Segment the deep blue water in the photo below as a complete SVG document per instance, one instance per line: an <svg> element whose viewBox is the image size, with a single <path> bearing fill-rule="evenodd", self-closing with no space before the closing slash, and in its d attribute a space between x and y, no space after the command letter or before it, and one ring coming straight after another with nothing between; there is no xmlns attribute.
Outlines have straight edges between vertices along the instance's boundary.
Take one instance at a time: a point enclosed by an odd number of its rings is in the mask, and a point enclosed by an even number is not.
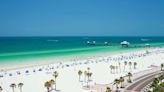
<svg viewBox="0 0 164 92"><path fill-rule="evenodd" d="M95 47L94 46L90 46L86 45L86 42L89 41L96 41L96 43L101 43L108 42L112 45L119 45L119 43L125 40L130 42L132 44L137 44L154 43L163 43L164 41L164 37L0 37L0 54L5 53L10 53L23 52L38 51L55 50L73 49L76 48Z"/></svg>

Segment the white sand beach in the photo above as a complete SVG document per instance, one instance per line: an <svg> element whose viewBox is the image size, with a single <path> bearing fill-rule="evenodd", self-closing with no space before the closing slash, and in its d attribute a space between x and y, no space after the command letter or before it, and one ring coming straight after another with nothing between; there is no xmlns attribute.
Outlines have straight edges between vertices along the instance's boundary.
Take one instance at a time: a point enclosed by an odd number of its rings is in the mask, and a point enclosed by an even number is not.
<svg viewBox="0 0 164 92"><path fill-rule="evenodd" d="M57 90L61 92L97 92L97 90L91 89L85 89L84 87L88 83L84 82L85 76L82 73L81 80L83 82L79 82L79 78L78 73L79 70L86 71L87 71L88 66L90 68L89 72L92 72L91 80L88 85L92 87L96 84L109 84L113 82L115 78L119 78L121 76L125 76L128 72L132 72L132 74L137 73L141 71L147 70L153 68L149 66L159 67L161 63L164 63L164 48L160 48L158 47L156 48L148 48L140 50L131 51L123 52L118 52L114 54L110 54L100 55L102 57L96 57L96 56L89 59L87 57L77 61L69 61L67 60L67 62L57 63L53 64L52 60L48 60L48 64L44 64L40 66L36 66L30 67L27 66L23 68L21 68L17 64L18 69L5 70L1 70L0 74L0 85L3 89L3 91L1 92L12 92L12 88L10 86L11 83L19 84L20 82L24 84L22 88L22 92L47 92L47 90L44 86L44 83L49 80L54 79L52 75L53 72L56 71L60 74L59 75L56 82L57 86ZM137 65L135 70L132 65L131 69L128 64L126 67L124 72L124 61L135 63L133 62L137 62ZM111 73L110 66L111 65L118 66L118 63L120 63L121 71L117 70L116 69L114 73ZM20 92L18 86L15 88L15 92ZM57 91L53 90L49 92L55 92ZM5 68L5 66L2 68L1 66L1 69ZM61 59L62 60L58 62L60 62L63 60Z"/></svg>

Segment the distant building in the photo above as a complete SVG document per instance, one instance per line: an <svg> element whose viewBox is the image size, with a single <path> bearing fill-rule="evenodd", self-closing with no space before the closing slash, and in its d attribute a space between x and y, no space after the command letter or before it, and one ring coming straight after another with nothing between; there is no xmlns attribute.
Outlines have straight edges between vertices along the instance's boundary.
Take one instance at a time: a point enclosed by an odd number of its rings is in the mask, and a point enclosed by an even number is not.
<svg viewBox="0 0 164 92"><path fill-rule="evenodd" d="M148 44L145 44L145 47L150 47L152 45Z"/></svg>
<svg viewBox="0 0 164 92"><path fill-rule="evenodd" d="M91 41L93 42L87 41L87 44L90 45L96 45L96 41Z"/></svg>
<svg viewBox="0 0 164 92"><path fill-rule="evenodd" d="M120 43L124 48L124 46L127 47L131 44L129 43L130 42L124 41Z"/></svg>

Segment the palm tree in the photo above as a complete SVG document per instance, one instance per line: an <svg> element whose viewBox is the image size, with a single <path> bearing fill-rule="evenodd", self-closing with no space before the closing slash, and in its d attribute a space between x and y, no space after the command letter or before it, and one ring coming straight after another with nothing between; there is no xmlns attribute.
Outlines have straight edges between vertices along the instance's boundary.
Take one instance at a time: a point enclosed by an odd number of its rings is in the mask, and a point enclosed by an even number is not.
<svg viewBox="0 0 164 92"><path fill-rule="evenodd" d="M87 80L87 87L89 87L89 73L86 74L86 75L88 79Z"/></svg>
<svg viewBox="0 0 164 92"><path fill-rule="evenodd" d="M150 87L153 89L153 92L156 92L158 85L159 81L158 78L155 78Z"/></svg>
<svg viewBox="0 0 164 92"><path fill-rule="evenodd" d="M157 78L155 78L154 81L157 85L159 83L159 79Z"/></svg>
<svg viewBox="0 0 164 92"><path fill-rule="evenodd" d="M90 68L89 66L87 69L89 74Z"/></svg>
<svg viewBox="0 0 164 92"><path fill-rule="evenodd" d="M118 87L119 89L118 85L120 84L120 80L119 79L115 79L114 81L114 85L116 85L116 92L118 92Z"/></svg>
<svg viewBox="0 0 164 92"><path fill-rule="evenodd" d="M164 64L162 62L161 67L161 71L163 71Z"/></svg>
<svg viewBox="0 0 164 92"><path fill-rule="evenodd" d="M14 83L13 83L9 86L12 88L13 92L15 92L14 88L15 89L16 88L16 84Z"/></svg>
<svg viewBox="0 0 164 92"><path fill-rule="evenodd" d="M116 70L117 74L118 72L118 66L115 66Z"/></svg>
<svg viewBox="0 0 164 92"><path fill-rule="evenodd" d="M155 92L156 88L157 88L157 84L154 82L153 82L150 87L151 88L153 89L153 92Z"/></svg>
<svg viewBox="0 0 164 92"><path fill-rule="evenodd" d="M124 61L124 72L127 64L127 61Z"/></svg>
<svg viewBox="0 0 164 92"><path fill-rule="evenodd" d="M57 84L56 79L58 76L59 75L57 71L56 70L53 74L53 75L55 78L55 91L56 89L56 82Z"/></svg>
<svg viewBox="0 0 164 92"><path fill-rule="evenodd" d="M121 63L120 62L118 63L119 67L119 71L121 72Z"/></svg>
<svg viewBox="0 0 164 92"><path fill-rule="evenodd" d="M120 79L119 79L121 84L121 88L124 88L123 84L124 82L124 77L120 77Z"/></svg>
<svg viewBox="0 0 164 92"><path fill-rule="evenodd" d="M134 62L134 69L136 69L137 64L138 63Z"/></svg>
<svg viewBox="0 0 164 92"><path fill-rule="evenodd" d="M159 79L162 83L163 78L164 80L164 75L160 75L159 78Z"/></svg>
<svg viewBox="0 0 164 92"><path fill-rule="evenodd" d="M113 67L111 64L110 67L110 68L112 74Z"/></svg>
<svg viewBox="0 0 164 92"><path fill-rule="evenodd" d="M79 77L79 81L80 81L82 73L82 71L80 69L78 72Z"/></svg>
<svg viewBox="0 0 164 92"><path fill-rule="evenodd" d="M52 82L49 81L45 82L44 86L47 88L47 92L50 92L51 83Z"/></svg>
<svg viewBox="0 0 164 92"><path fill-rule="evenodd" d="M55 82L52 78L50 81L51 85L51 89L53 89L53 84L54 86Z"/></svg>
<svg viewBox="0 0 164 92"><path fill-rule="evenodd" d="M129 64L130 71L131 69L132 71L131 65L132 67L132 62L127 63Z"/></svg>
<svg viewBox="0 0 164 92"><path fill-rule="evenodd" d="M129 77L129 78L128 82L131 83L132 82L131 77L132 77L132 73L129 72L127 76Z"/></svg>
<svg viewBox="0 0 164 92"><path fill-rule="evenodd" d="M88 79L87 80L87 87L89 87L90 78L92 75L92 73L87 73L86 75Z"/></svg>
<svg viewBox="0 0 164 92"><path fill-rule="evenodd" d="M112 92L111 88L110 87L106 87L106 92Z"/></svg>
<svg viewBox="0 0 164 92"><path fill-rule="evenodd" d="M24 84L23 83L19 83L18 86L20 88L20 92L22 92L22 87Z"/></svg>
<svg viewBox="0 0 164 92"><path fill-rule="evenodd" d="M92 73L91 71L89 74L89 81L91 81Z"/></svg>
<svg viewBox="0 0 164 92"><path fill-rule="evenodd" d="M112 65L113 71L114 74L115 72L115 68L117 67L113 66Z"/></svg>
<svg viewBox="0 0 164 92"><path fill-rule="evenodd" d="M2 92L3 89L0 85L0 92Z"/></svg>
<svg viewBox="0 0 164 92"><path fill-rule="evenodd" d="M87 72L88 71L84 71L84 80L86 83Z"/></svg>

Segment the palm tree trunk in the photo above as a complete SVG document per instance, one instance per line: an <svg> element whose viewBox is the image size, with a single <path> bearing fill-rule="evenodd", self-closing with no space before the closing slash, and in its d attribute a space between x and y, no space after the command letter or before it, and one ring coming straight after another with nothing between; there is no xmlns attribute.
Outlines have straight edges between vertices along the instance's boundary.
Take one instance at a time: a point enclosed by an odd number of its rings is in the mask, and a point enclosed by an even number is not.
<svg viewBox="0 0 164 92"><path fill-rule="evenodd" d="M49 87L47 87L47 92L50 92Z"/></svg>
<svg viewBox="0 0 164 92"><path fill-rule="evenodd" d="M87 88L88 86L88 80L87 82Z"/></svg>
<svg viewBox="0 0 164 92"><path fill-rule="evenodd" d="M118 92L118 88L116 88L116 92Z"/></svg>
<svg viewBox="0 0 164 92"><path fill-rule="evenodd" d="M129 82L131 82L131 79L129 75Z"/></svg>
<svg viewBox="0 0 164 92"><path fill-rule="evenodd" d="M12 88L13 90L13 92L15 92L14 87Z"/></svg>
<svg viewBox="0 0 164 92"><path fill-rule="evenodd" d="M123 85L121 81L121 88L123 88Z"/></svg>
<svg viewBox="0 0 164 92"><path fill-rule="evenodd" d="M124 89L124 82L122 82L122 86Z"/></svg>
<svg viewBox="0 0 164 92"><path fill-rule="evenodd" d="M53 85L51 85L51 90L53 90Z"/></svg>
<svg viewBox="0 0 164 92"><path fill-rule="evenodd" d="M80 81L80 74L79 76L79 83Z"/></svg>
<svg viewBox="0 0 164 92"><path fill-rule="evenodd" d="M116 89L118 89L118 84L116 84Z"/></svg>
<svg viewBox="0 0 164 92"><path fill-rule="evenodd" d="M56 89L56 77L55 79L55 91Z"/></svg>
<svg viewBox="0 0 164 92"><path fill-rule="evenodd" d="M56 89L56 82L55 84L55 91Z"/></svg>
<svg viewBox="0 0 164 92"><path fill-rule="evenodd" d="M87 86L89 89L89 77L88 75Z"/></svg>
<svg viewBox="0 0 164 92"><path fill-rule="evenodd" d="M84 82L86 82L86 74L84 77Z"/></svg>
<svg viewBox="0 0 164 92"><path fill-rule="evenodd" d="M22 92L22 87L20 87L20 92Z"/></svg>

